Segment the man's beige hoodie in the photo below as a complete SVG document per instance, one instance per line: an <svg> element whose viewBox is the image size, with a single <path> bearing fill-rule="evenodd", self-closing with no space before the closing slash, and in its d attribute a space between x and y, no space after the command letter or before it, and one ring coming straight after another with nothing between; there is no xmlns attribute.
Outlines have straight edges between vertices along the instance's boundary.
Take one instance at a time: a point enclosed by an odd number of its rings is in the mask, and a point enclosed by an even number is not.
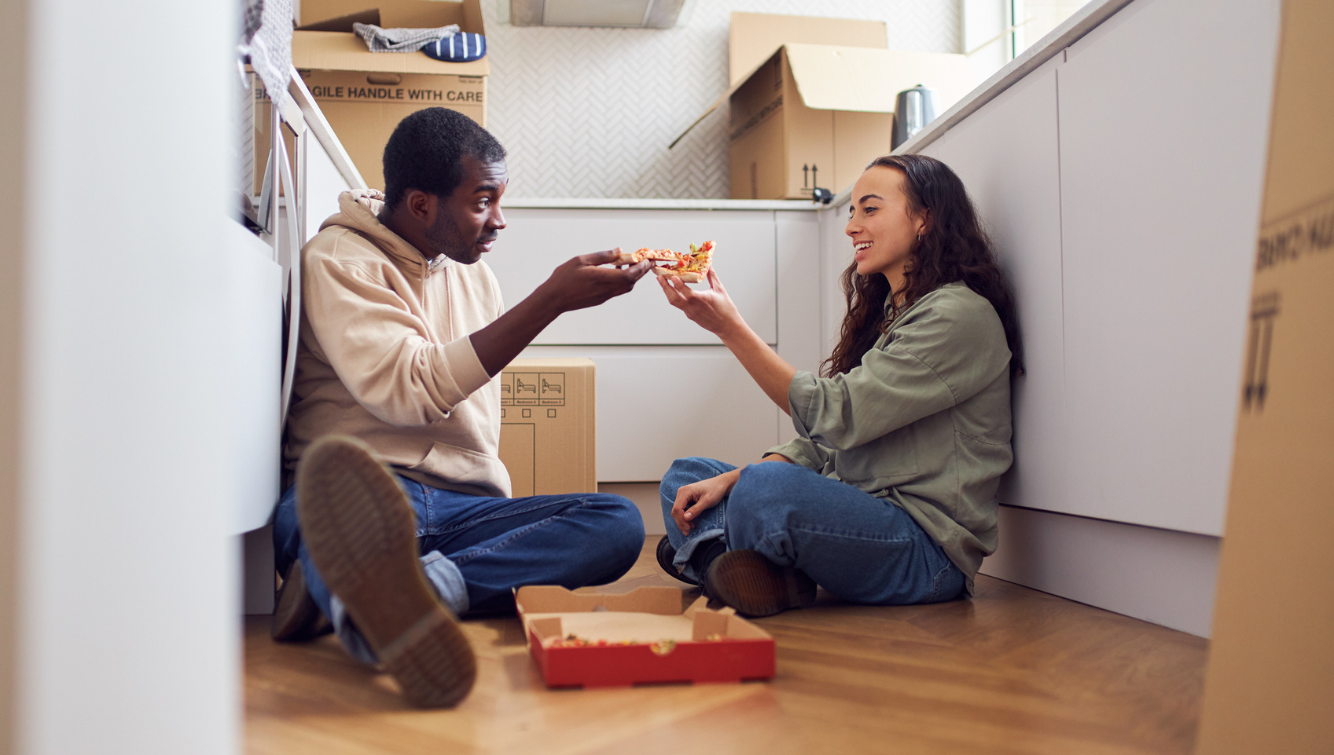
<svg viewBox="0 0 1334 755"><path fill-rule="evenodd" d="M290 473L311 441L330 433L350 435L367 442L382 459L403 474L425 484L472 494L510 497L510 478L498 455L501 409L498 383L485 373L468 336L492 322L504 311L498 284L485 262L465 266L442 256L428 264L417 249L377 221L384 196L375 190L346 191L339 198L340 209L302 249L303 309L293 394L284 450L285 469Z"/></svg>

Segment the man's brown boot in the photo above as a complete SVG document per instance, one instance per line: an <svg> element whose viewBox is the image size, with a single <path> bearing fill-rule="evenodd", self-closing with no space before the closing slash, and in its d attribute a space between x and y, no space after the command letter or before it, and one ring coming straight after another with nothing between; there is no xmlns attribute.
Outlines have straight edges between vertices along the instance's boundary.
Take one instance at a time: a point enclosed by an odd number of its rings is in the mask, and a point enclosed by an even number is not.
<svg viewBox="0 0 1334 755"><path fill-rule="evenodd" d="M282 584L276 596L275 607L271 622L271 638L279 642L304 642L331 632L333 628L307 590L300 560L295 560L284 575Z"/></svg>
<svg viewBox="0 0 1334 755"><path fill-rule="evenodd" d="M409 700L420 707L451 707L470 692L476 677L475 655L451 611L441 603L427 581L418 559L414 515L408 500L393 474L375 459L367 445L353 438L327 435L306 449L297 471L297 503L301 532L309 554L330 592L340 598L350 616Z"/></svg>

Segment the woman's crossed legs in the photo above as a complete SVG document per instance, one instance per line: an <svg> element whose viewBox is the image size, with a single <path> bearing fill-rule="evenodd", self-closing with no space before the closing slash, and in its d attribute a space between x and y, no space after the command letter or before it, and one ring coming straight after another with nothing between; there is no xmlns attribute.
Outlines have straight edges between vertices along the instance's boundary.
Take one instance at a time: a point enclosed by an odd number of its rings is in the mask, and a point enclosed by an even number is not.
<svg viewBox="0 0 1334 755"><path fill-rule="evenodd" d="M964 591L964 576L923 529L903 510L887 499L877 498L843 482L828 478L799 465L780 462L755 463L743 469L734 488L720 504L698 516L689 535L682 534L670 513L680 487L733 470L734 466L712 459L693 457L675 461L662 480L660 493L668 537L677 552L675 564L686 576L698 579L689 560L695 549L723 537L729 550L754 550L777 565L798 568L834 595L853 602L878 605L901 605L947 601L959 597Z"/></svg>

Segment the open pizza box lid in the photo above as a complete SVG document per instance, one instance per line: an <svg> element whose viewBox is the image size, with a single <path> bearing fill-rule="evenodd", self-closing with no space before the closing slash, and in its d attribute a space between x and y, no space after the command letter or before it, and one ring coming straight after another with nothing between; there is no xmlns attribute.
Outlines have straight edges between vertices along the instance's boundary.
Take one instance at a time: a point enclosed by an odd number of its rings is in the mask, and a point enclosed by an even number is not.
<svg viewBox="0 0 1334 755"><path fill-rule="evenodd" d="M530 652L549 686L610 686L640 683L730 681L773 677L775 644L771 635L740 617L730 608L714 611L707 608L707 600L673 587L642 587L621 595L575 593L560 586L527 586L516 589L516 604Z"/></svg>

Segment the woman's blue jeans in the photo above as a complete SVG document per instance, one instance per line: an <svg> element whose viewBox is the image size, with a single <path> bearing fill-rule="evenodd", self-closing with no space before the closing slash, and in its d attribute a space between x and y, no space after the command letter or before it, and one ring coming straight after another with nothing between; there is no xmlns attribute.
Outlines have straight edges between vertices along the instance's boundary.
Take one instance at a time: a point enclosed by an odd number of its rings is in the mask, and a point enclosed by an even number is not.
<svg viewBox="0 0 1334 755"><path fill-rule="evenodd" d="M475 496L426 486L401 476L397 479L414 509L419 556L430 585L455 615L513 610L512 588L532 584L552 584L571 588L612 582L627 572L641 555L645 538L642 517L635 504L620 496L592 493L506 498ZM296 512L296 488L292 485L280 499L274 518L275 565L282 574L299 558L309 593L332 623L343 646L355 659L375 663L375 654L344 612L341 601L329 592L303 545Z"/></svg>
<svg viewBox="0 0 1334 755"><path fill-rule="evenodd" d="M723 501L694 520L690 535L683 535L670 515L679 488L736 469L731 465L705 457L677 459L666 473L659 489L668 536L677 553L674 563L686 576L698 579L688 560L697 547L723 537L729 550L753 549L778 565L798 568L828 591L850 602L878 605L901 605L947 601L962 596L965 585L964 576L926 532L903 510L887 499L877 498L850 485L796 464L777 462L756 463L743 468L735 486Z"/></svg>

